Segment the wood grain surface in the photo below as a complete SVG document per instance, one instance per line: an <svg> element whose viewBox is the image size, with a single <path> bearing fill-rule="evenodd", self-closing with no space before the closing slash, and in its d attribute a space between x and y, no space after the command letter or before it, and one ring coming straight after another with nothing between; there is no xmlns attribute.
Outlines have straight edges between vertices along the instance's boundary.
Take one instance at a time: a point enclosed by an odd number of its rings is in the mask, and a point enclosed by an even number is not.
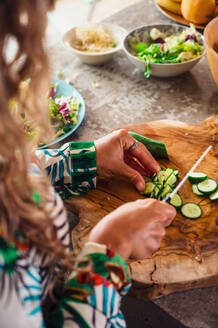
<svg viewBox="0 0 218 328"><path fill-rule="evenodd" d="M184 218L179 212L167 231L166 235L162 242L160 249L149 258L139 261L129 260L129 269L133 284L131 291L136 297L144 299L152 299L176 291L205 286L210 286L218 284L218 201L212 202L207 198L198 197L192 193L191 184L187 180L179 192L184 202L193 201L200 205L203 211L202 217L197 220L191 220ZM218 181L218 114L197 125L189 125L176 121L158 121L125 127L129 131L134 131L151 138L165 142L170 157L170 161L162 160L158 163L164 168L171 167L179 170L179 177L182 178L207 147L210 143L213 147L196 171L204 171L210 177ZM65 201L68 210L73 211L79 218L79 222L73 232L73 237L76 251L81 248L93 226L104 216L125 202L132 201L142 197L129 182L122 180L103 181L98 181L97 189L82 197L75 197Z"/></svg>

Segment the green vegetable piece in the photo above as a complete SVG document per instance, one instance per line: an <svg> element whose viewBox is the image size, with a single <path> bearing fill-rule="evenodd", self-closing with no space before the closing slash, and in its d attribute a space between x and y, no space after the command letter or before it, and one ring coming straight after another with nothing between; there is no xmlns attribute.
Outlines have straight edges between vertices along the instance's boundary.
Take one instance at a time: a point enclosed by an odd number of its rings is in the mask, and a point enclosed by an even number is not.
<svg viewBox="0 0 218 328"><path fill-rule="evenodd" d="M167 180L174 171L173 169L169 168L167 168L165 172L165 180Z"/></svg>
<svg viewBox="0 0 218 328"><path fill-rule="evenodd" d="M165 144L162 142L150 139L134 132L129 132L130 135L135 139L145 145L152 155L157 159L169 159L169 158Z"/></svg>
<svg viewBox="0 0 218 328"><path fill-rule="evenodd" d="M148 45L147 44L142 42L143 43L138 43L136 46L136 52L141 52L147 49L148 47Z"/></svg>
<svg viewBox="0 0 218 328"><path fill-rule="evenodd" d="M151 198L153 198L157 199L159 195L160 191L160 189L158 185L155 185L154 189L153 189L151 194Z"/></svg>
<svg viewBox="0 0 218 328"><path fill-rule="evenodd" d="M200 196L204 196L204 194L198 190L197 185L195 184L192 185L192 190L195 195Z"/></svg>
<svg viewBox="0 0 218 328"><path fill-rule="evenodd" d="M197 184L197 186L198 190L204 194L208 195L215 192L217 189L217 185L216 181L210 178L207 178L207 179Z"/></svg>
<svg viewBox="0 0 218 328"><path fill-rule="evenodd" d="M191 183L198 183L203 181L207 179L207 175L205 173L199 172L193 172L189 174L188 178Z"/></svg>
<svg viewBox="0 0 218 328"><path fill-rule="evenodd" d="M212 201L218 200L218 190L213 193L209 195L209 199Z"/></svg>
<svg viewBox="0 0 218 328"><path fill-rule="evenodd" d="M191 219L197 219L201 217L202 213L201 207L193 202L191 202L183 205L181 209L181 214L185 217Z"/></svg>
<svg viewBox="0 0 218 328"><path fill-rule="evenodd" d="M177 178L174 174L173 172L168 178L166 181L166 183L172 186L174 186L177 181Z"/></svg>
<svg viewBox="0 0 218 328"><path fill-rule="evenodd" d="M174 175L178 177L179 171L178 170L174 170Z"/></svg>
<svg viewBox="0 0 218 328"><path fill-rule="evenodd" d="M150 62L147 58L146 60L146 64L145 68L144 75L145 78L149 78L151 74L151 71Z"/></svg>
<svg viewBox="0 0 218 328"><path fill-rule="evenodd" d="M181 198L180 195L176 193L170 201L170 204L176 208L176 209L180 209L183 203Z"/></svg>
<svg viewBox="0 0 218 328"><path fill-rule="evenodd" d="M161 170L157 175L157 180L163 187L165 180L165 170Z"/></svg>
<svg viewBox="0 0 218 328"><path fill-rule="evenodd" d="M155 184L151 182L147 182L146 185L146 187L143 193L146 195L151 195L151 194L153 190L156 186Z"/></svg>
<svg viewBox="0 0 218 328"><path fill-rule="evenodd" d="M172 192L173 190L173 189L170 185L166 185L163 190L161 194L161 198L164 199L167 195L168 194Z"/></svg>

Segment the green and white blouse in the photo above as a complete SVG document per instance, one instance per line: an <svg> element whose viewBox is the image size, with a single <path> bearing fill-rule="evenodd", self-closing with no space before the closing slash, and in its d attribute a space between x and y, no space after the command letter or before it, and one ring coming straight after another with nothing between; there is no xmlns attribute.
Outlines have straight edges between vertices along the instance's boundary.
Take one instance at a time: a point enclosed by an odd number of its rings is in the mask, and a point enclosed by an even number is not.
<svg viewBox="0 0 218 328"><path fill-rule="evenodd" d="M37 250L26 245L24 240L19 235L16 245L9 243L0 236L0 328L14 327L19 328L52 327L85 327L89 328L94 327L125 327L125 322L122 314L119 309L121 298L126 294L130 287L127 265L123 259L105 246L93 243L86 243L79 256L90 258L93 264L93 270L80 273L72 272L56 305L50 313L43 311L43 301L47 294L52 275L50 267L46 265L46 255L39 254ZM72 142L64 145L59 149L52 149L38 150L36 154L45 168L55 189L51 188L51 199L47 204L53 208L52 217L59 238L66 247L70 247L70 236L69 225L61 198L65 199L72 196L81 194L95 188L97 172L94 143L76 143ZM30 168L30 174L40 174L37 166L33 163ZM58 263L54 264L58 270Z"/></svg>

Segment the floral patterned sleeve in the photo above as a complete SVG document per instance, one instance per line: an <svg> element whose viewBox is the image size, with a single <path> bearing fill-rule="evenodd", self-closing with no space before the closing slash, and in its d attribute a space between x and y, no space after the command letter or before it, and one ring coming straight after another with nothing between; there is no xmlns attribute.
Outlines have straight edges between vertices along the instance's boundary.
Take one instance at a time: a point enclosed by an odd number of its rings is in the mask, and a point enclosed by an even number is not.
<svg viewBox="0 0 218 328"><path fill-rule="evenodd" d="M38 327L55 328L81 327L90 328L115 327L125 327L125 322L122 314L119 309L121 298L130 289L130 280L126 263L123 259L105 246L93 243L86 243L80 255L81 260L79 265L85 264L87 257L91 260L92 269L73 271L70 276L64 290L58 300L57 307L48 315L43 315L44 301L47 295L49 285L52 279L50 267L46 265L46 257L24 243L25 239L20 235L16 246L6 241L1 236L1 224L0 226L0 324L1 328L15 327L20 328ZM38 150L37 154L45 167L52 182L63 198L84 192L95 187L96 173L96 155L93 143L69 143L56 150ZM65 246L69 245L69 233L70 229L63 203L58 194L53 191L53 195L48 206L52 205L53 210L51 217L57 230L58 237ZM41 174L36 165L31 168L33 174Z"/></svg>
<svg viewBox="0 0 218 328"><path fill-rule="evenodd" d="M130 287L130 280L128 274L127 266L123 259L105 246L93 243L87 243L82 251L80 264L87 262L87 256L93 264L92 270L80 272L72 272L62 295L59 299L56 308L49 314L44 317L42 311L43 289L44 272L40 266L34 264L26 256L22 256L23 252L28 252L28 248L25 248L23 244L17 249L12 245L0 238L0 285L1 289L0 302L0 308L1 328L14 327L21 328L25 327L70 328L80 328L125 327L125 322L122 314L119 309L122 296L126 294Z"/></svg>
<svg viewBox="0 0 218 328"><path fill-rule="evenodd" d="M35 153L39 159L41 164L46 169L47 173L51 180L51 182L56 190L60 195L62 199L66 199L71 196L80 194L85 193L90 189L94 189L96 186L97 166L96 161L96 154L94 144L93 142L70 142L65 144L58 149L47 149L37 150Z"/></svg>
<svg viewBox="0 0 218 328"><path fill-rule="evenodd" d="M115 327L121 328L126 327L124 318L120 310L120 305L121 299L128 291L130 287L130 280L127 265L123 259L105 246L88 242L85 245L80 256L90 257L93 266L92 270L77 273L73 272L67 282L63 296L58 305L57 310L47 317L45 321L47 326L55 328L78 327L90 328Z"/></svg>

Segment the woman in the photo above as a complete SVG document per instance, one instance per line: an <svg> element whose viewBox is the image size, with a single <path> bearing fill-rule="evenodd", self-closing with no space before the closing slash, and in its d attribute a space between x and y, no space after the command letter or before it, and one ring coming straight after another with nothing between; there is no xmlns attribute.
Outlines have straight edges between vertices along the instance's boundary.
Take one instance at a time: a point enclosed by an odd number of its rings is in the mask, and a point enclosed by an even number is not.
<svg viewBox="0 0 218 328"><path fill-rule="evenodd" d="M130 281L125 260L131 256L142 259L158 249L165 230L175 216L175 210L169 205L153 200L140 200L125 204L102 219L91 232L89 238L78 258L74 258L70 250L70 234L68 222L61 198L77 195L96 187L96 175L108 178L115 176L124 176L130 179L139 191L144 190L145 184L141 174L148 172L158 172L159 166L144 146L136 143L124 130L120 130L96 141L85 143L67 143L57 150L38 150L33 157L31 149L39 140L39 136L44 140L51 137L46 110L46 93L49 86L48 63L43 44L47 10L53 5L54 0L0 0L0 112L1 116L0 129L1 142L0 147L0 327L125 327L125 322L119 310L120 299L129 289ZM31 121L35 137L32 141L28 140L21 121L10 104L14 98L27 119ZM23 94L19 86L25 77L30 77L28 93ZM45 300L49 290L55 305L48 310ZM55 289L65 277L67 281L62 288ZM13 44L15 54L12 59L10 50ZM142 166L136 164L132 157L136 157ZM56 192L50 183L54 185ZM66 277L67 272L71 273Z"/></svg>

